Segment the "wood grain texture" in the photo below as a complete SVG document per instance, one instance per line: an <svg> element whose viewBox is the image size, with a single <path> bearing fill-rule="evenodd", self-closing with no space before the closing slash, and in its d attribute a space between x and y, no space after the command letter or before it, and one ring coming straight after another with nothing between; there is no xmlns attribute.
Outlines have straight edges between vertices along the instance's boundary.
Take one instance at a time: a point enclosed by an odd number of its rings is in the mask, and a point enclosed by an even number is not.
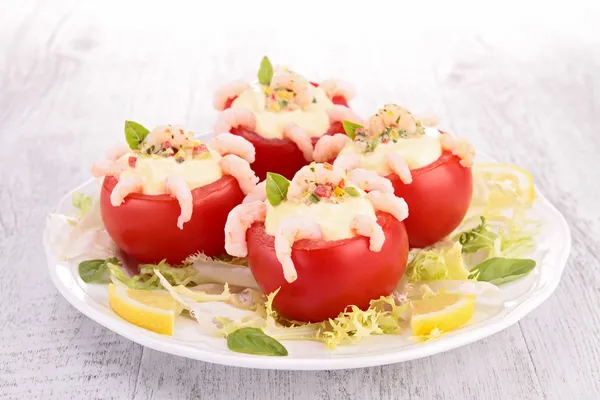
<svg viewBox="0 0 600 400"><path fill-rule="evenodd" d="M209 7L182 1L154 5L139 1L86 3L70 0L50 2L26 1L0 1L0 200L0 399L96 398L101 399L272 399L355 399L595 399L600 397L600 258L600 209L596 206L600 195L600 137L597 120L600 115L600 13L594 3L570 2L568 6L508 4L480 6L440 5L435 14L429 4L391 4L374 8L345 5L343 15L332 5L308 2L287 16L283 26L275 17L282 4L216 2ZM397 102L417 111L433 111L442 117L442 127L470 138L477 148L505 162L519 164L533 173L538 186L567 218L573 234L573 250L561 285L551 298L519 324L480 342L426 359L382 367L341 371L307 372L245 370L197 362L142 348L85 318L60 296L49 281L41 241L44 219L65 192L87 178L92 160L121 138L124 119L138 120L149 126L161 123L180 123L200 132L209 130L217 114L211 107L212 92L221 84L236 78L250 78L264 53L314 78L341 77L354 83L359 94L352 106L366 116L385 102ZM339 21L357 21L358 28L341 33L341 24L333 26L331 14Z"/></svg>

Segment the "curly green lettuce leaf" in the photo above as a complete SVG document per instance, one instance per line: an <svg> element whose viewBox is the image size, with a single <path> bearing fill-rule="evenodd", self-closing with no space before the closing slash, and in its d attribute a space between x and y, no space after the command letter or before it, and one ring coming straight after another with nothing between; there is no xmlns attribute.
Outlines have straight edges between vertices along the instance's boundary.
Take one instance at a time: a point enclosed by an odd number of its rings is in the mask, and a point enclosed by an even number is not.
<svg viewBox="0 0 600 400"><path fill-rule="evenodd" d="M88 214L88 213L92 207L93 203L93 199L80 192L74 192L72 195L72 199L71 201L73 206L79 210L78 214L75 217L79 220Z"/></svg>
<svg viewBox="0 0 600 400"><path fill-rule="evenodd" d="M464 265L461 252L462 246L457 242L450 247L446 246L434 247L418 251L407 267L407 275L410 282L414 282L428 280L464 280L468 279L469 271Z"/></svg>
<svg viewBox="0 0 600 400"><path fill-rule="evenodd" d="M166 260L162 260L159 264L141 264L139 267L139 274L131 276L120 266L113 264L109 268L113 282L117 281L126 286L133 289L148 290L158 290L163 288L155 271L159 271L171 285L180 286L186 286L197 285L206 282L194 267L173 266L167 263Z"/></svg>

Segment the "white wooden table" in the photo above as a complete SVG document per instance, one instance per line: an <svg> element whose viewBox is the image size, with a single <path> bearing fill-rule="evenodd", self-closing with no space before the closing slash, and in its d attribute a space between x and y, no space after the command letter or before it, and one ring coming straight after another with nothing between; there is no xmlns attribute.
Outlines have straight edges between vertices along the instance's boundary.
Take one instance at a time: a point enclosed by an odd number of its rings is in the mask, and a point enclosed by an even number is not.
<svg viewBox="0 0 600 400"><path fill-rule="evenodd" d="M600 34L598 9L571 1L563 10L545 2L539 7L505 3L479 9L452 2L440 9L429 5L382 5L370 10L364 1L359 6L277 2L279 8L255 2L218 2L208 7L195 2L156 6L148 2L0 1L0 328L0 399L122 398L127 399L268 399L273 398L314 399L600 399L600 207L600 128ZM511 328L472 345L429 358L383 367L329 372L284 372L251 370L207 364L144 349L89 320L68 304L49 282L41 241L44 219L65 192L87 178L92 160L122 138L123 120L132 118L149 126L161 123L181 123L201 132L209 130L217 113L210 107L213 90L233 78L252 78L263 54L318 80L334 75L355 83L359 94L352 106L366 116L388 101L403 104L416 111L435 111L447 130L469 137L479 149L504 162L522 165L534 174L538 186L568 219L573 235L573 251L559 289L545 304Z"/></svg>

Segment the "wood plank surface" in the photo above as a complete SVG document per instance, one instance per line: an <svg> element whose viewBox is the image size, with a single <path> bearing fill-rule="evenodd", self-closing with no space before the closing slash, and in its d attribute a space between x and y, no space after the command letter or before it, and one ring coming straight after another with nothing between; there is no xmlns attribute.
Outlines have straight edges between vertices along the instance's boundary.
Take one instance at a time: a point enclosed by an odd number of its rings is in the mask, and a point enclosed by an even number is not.
<svg viewBox="0 0 600 400"><path fill-rule="evenodd" d="M0 399L194 399L600 399L600 207L600 127L600 35L598 6L591 2L571 2L561 5L509 2L494 6L459 2L444 4L321 2L203 2L79 1L0 1L0 214ZM566 217L573 236L573 249L563 279L555 294L537 310L509 329L466 347L424 359L388 366L342 371L307 372L250 370L202 363L142 348L84 317L62 298L49 280L41 240L44 219L64 193L88 178L91 162L121 138L124 119L142 120L147 127L161 123L181 123L197 131L208 131L217 116L211 105L213 91L231 79L251 79L263 54L317 80L335 76L355 83L358 95L352 106L366 116L388 101L403 104L415 111L433 111L442 117L442 127L471 139L479 150L532 171L538 186Z"/></svg>

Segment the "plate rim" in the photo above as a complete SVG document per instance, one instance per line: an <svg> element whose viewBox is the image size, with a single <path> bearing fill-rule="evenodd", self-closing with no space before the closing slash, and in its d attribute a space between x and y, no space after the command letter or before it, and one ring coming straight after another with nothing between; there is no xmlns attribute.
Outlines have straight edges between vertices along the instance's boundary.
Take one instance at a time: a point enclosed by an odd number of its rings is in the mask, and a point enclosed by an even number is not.
<svg viewBox="0 0 600 400"><path fill-rule="evenodd" d="M56 266L60 263L49 244L47 224L43 232L43 245L52 282L62 296L81 313L108 329L138 344L161 352L206 362L235 367L278 370L332 370L351 369L393 364L431 356L461 347L490 336L512 326L536 309L553 294L561 280L571 251L572 239L569 226L564 216L535 185L536 197L543 201L556 217L561 229L564 233L564 244L554 263L556 270L552 278L542 290L527 298L503 318L480 326L472 325L470 329L444 340L429 341L426 345L386 353L376 354L347 355L337 358L304 358L255 356L231 352L231 354L210 351L180 343L165 342L161 336L130 324L116 316L109 318L101 312L75 296L58 276ZM94 182L93 178L66 193L59 202L59 206L77 190ZM481 155L495 162L493 158L482 153Z"/></svg>

